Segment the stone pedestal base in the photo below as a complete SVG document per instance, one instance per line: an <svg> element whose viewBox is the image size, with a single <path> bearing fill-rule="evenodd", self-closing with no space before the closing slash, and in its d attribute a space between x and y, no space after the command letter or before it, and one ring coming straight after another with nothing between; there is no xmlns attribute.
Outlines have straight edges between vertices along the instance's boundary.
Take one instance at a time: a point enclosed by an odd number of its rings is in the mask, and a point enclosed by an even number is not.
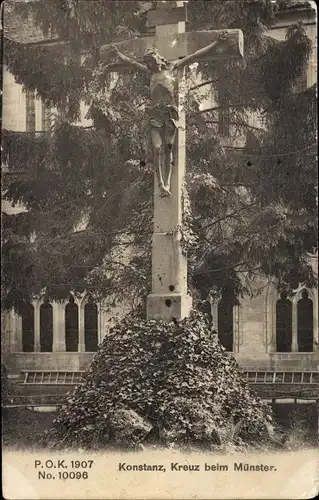
<svg viewBox="0 0 319 500"><path fill-rule="evenodd" d="M182 295L178 293L158 294L152 293L147 298L147 319L162 319L168 322L172 321L174 317L178 320L182 319L188 316L192 307L192 298L188 295Z"/></svg>
<svg viewBox="0 0 319 500"><path fill-rule="evenodd" d="M86 351L86 347L84 343L79 343L78 346L78 352L85 353Z"/></svg>
<svg viewBox="0 0 319 500"><path fill-rule="evenodd" d="M57 340L57 341L53 343L52 350L54 352L65 352L66 350L65 341L59 340Z"/></svg>

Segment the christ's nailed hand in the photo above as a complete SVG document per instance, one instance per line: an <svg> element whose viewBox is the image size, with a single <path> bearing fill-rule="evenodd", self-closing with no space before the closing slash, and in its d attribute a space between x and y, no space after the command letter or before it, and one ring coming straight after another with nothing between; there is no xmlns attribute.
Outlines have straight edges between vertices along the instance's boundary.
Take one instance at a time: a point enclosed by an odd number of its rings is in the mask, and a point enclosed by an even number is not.
<svg viewBox="0 0 319 500"><path fill-rule="evenodd" d="M110 50L111 52L117 54L115 55L119 55L119 53L120 53L118 48L113 44L110 45Z"/></svg>

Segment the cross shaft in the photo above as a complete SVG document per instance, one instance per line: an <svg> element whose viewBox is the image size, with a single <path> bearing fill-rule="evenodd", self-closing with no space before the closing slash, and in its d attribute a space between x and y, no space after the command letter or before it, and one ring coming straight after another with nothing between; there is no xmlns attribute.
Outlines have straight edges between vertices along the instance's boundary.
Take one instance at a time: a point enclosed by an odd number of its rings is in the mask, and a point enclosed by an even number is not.
<svg viewBox="0 0 319 500"><path fill-rule="evenodd" d="M192 302L191 298L187 293L187 257L182 247L183 205L183 189L186 160L184 92L184 69L186 65L196 61L207 60L220 60L241 59L243 55L243 33L236 29L211 31L185 32L186 17L184 8L169 2L174 8L151 11L148 16L149 25L156 25L156 35L138 38L112 45L102 46L99 59L108 63L109 69L115 71L130 68L150 74L150 89L152 109L149 119L150 133L154 150L154 230L152 244L152 292L147 299L147 318L168 320L180 319L189 315Z"/></svg>

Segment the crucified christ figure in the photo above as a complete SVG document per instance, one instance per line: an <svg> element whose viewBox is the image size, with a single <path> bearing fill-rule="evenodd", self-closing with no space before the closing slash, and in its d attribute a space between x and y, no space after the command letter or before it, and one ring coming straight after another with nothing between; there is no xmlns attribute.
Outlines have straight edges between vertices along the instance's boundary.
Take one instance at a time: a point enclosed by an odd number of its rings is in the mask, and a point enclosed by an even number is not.
<svg viewBox="0 0 319 500"><path fill-rule="evenodd" d="M178 125L177 87L178 77L177 71L187 65L199 59L211 51L217 44L226 40L228 36L227 31L220 33L214 42L177 61L169 61L160 55L157 49L149 49L144 55L142 63L121 53L115 45L111 45L119 59L126 64L151 75L150 88L152 107L149 119L151 138L155 156L155 167L161 196L167 196L171 195L170 189L172 170L174 166L174 153L173 149Z"/></svg>

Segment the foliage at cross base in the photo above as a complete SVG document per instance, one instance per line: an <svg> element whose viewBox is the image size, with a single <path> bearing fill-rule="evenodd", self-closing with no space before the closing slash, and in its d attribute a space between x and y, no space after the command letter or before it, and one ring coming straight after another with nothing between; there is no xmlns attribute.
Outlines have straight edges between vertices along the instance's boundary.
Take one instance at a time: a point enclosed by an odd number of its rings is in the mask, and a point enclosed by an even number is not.
<svg viewBox="0 0 319 500"><path fill-rule="evenodd" d="M138 446L179 446L220 449L230 444L242 448L249 445L265 444L269 440L269 428L273 428L271 409L254 395L241 375L236 362L219 343L211 329L205 315L194 311L189 318L169 323L138 318L130 314L108 332L81 384L78 386L56 418L48 437L48 445L54 448L68 448L79 447L83 449L112 447L131 448Z"/></svg>

